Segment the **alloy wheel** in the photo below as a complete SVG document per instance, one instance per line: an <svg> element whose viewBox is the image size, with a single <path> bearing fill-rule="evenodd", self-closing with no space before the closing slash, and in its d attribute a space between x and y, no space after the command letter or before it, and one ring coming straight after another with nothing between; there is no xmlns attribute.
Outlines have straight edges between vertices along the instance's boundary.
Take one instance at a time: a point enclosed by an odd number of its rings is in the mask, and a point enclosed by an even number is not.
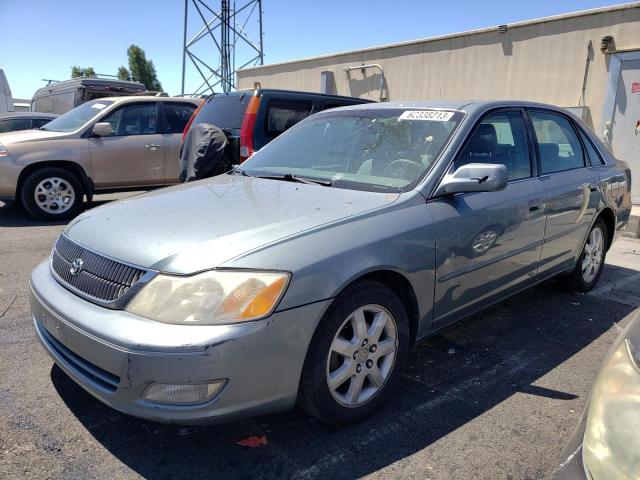
<svg viewBox="0 0 640 480"><path fill-rule="evenodd" d="M596 227L591 231L584 248L584 254L581 267L583 278L586 283L591 283L597 275L602 265L604 250L604 236L602 230Z"/></svg>
<svg viewBox="0 0 640 480"><path fill-rule="evenodd" d="M398 349L398 337L396 321L386 309L379 305L370 304L360 307L348 316L338 330L332 341L327 361L326 378L330 393L337 402L346 407L358 407L373 398L382 388L393 369Z"/></svg>

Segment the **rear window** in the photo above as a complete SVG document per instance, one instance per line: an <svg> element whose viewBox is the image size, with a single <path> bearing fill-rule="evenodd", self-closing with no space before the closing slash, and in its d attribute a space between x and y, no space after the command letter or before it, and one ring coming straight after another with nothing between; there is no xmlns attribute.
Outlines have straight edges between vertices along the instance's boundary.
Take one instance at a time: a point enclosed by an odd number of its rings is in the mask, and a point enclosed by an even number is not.
<svg viewBox="0 0 640 480"><path fill-rule="evenodd" d="M233 129L239 129L241 128L244 115L246 108L251 97L251 92L244 94L217 94L207 100L198 113L193 123L194 125L204 123L208 123L213 124L220 128Z"/></svg>

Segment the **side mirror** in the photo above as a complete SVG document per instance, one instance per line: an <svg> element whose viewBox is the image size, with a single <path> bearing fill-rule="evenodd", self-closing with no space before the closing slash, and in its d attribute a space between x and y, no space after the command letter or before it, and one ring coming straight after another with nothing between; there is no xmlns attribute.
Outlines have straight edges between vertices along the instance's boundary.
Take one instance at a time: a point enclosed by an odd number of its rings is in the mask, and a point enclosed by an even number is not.
<svg viewBox="0 0 640 480"><path fill-rule="evenodd" d="M436 191L434 196L440 196L465 192L486 192L502 190L506 188L508 181L508 173L505 165L499 164L489 164L471 163L462 166L455 170L452 174L448 174L444 177Z"/></svg>
<svg viewBox="0 0 640 480"><path fill-rule="evenodd" d="M94 125L92 130L92 134L99 137L108 136L112 135L114 132L112 127L110 123L106 122L99 122Z"/></svg>

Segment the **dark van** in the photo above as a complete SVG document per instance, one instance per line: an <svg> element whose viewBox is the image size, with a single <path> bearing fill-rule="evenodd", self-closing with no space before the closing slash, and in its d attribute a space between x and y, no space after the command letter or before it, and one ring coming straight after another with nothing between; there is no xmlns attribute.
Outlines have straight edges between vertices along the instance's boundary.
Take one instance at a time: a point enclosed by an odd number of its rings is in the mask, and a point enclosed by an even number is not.
<svg viewBox="0 0 640 480"><path fill-rule="evenodd" d="M52 83L37 90L31 99L31 111L36 112L62 114L88 101L100 98L119 96L127 96L140 94L146 91L146 87L142 83L136 82L110 79L88 78L83 77Z"/></svg>
<svg viewBox="0 0 640 480"><path fill-rule="evenodd" d="M203 123L214 124L226 132L238 163L242 162L283 132L311 114L324 110L337 107L372 102L368 100L351 97L304 92L270 89L257 89L252 91L241 91L224 94L216 94L207 98L193 114L183 133L183 141L191 126Z"/></svg>

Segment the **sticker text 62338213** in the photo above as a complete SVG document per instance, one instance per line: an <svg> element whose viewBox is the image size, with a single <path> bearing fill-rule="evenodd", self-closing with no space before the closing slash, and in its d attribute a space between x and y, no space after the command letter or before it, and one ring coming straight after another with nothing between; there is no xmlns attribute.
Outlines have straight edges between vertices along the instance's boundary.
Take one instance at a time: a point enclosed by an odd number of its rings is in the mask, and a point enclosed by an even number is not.
<svg viewBox="0 0 640 480"><path fill-rule="evenodd" d="M448 111L426 110L413 110L411 111L405 111L399 116L398 120L414 120L437 121L449 121L454 114L454 112Z"/></svg>

